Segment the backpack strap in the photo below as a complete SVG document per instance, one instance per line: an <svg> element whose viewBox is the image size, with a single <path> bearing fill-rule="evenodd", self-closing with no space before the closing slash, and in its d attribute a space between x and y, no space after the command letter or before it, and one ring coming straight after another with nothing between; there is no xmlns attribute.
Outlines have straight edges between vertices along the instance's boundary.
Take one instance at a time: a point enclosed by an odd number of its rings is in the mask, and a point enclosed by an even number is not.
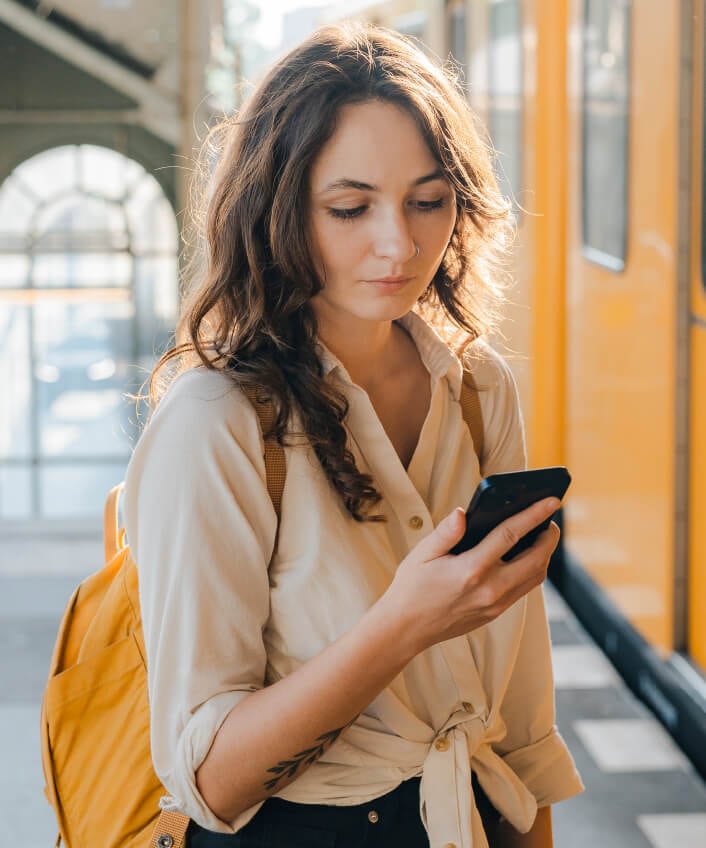
<svg viewBox="0 0 706 848"><path fill-rule="evenodd" d="M257 413L264 440L264 452L266 476L268 491L277 516L278 526L281 518L281 503L286 474L285 456L283 447L271 433L272 426L274 422L275 414L274 406L270 399L264 399L258 395L258 390L253 387L245 387L243 390Z"/></svg>
<svg viewBox="0 0 706 848"><path fill-rule="evenodd" d="M154 826L148 848L184 848L186 832L190 821L189 816L173 811L161 810Z"/></svg>
<svg viewBox="0 0 706 848"><path fill-rule="evenodd" d="M106 499L104 510L104 544L105 560L106 564L111 561L118 552L121 546L122 536L122 532L119 523L119 514L118 509L119 499L124 487L124 481L123 481L110 490Z"/></svg>
<svg viewBox="0 0 706 848"><path fill-rule="evenodd" d="M460 402L463 418L471 433L472 439L479 464L481 468L484 456L484 432L482 414L479 395L475 380L470 370L464 368L460 397Z"/></svg>

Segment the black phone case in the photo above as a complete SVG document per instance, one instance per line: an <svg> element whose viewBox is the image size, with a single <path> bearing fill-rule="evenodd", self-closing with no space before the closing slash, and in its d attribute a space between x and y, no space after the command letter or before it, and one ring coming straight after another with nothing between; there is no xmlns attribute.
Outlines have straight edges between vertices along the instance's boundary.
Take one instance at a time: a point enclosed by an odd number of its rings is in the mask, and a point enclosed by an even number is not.
<svg viewBox="0 0 706 848"><path fill-rule="evenodd" d="M466 513L466 531L462 539L449 552L455 554L461 553L476 545L501 522L538 501L551 496L562 499L572 479L564 466L558 466L491 475L481 481L476 490ZM523 537L501 559L509 561L533 544L536 539L549 525L551 516Z"/></svg>

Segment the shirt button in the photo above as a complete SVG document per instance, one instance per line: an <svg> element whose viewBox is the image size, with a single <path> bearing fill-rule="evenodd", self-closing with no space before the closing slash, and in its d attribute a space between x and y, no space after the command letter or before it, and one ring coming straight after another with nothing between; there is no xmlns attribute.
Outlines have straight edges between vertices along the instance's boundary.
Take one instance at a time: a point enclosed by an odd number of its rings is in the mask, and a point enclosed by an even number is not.
<svg viewBox="0 0 706 848"><path fill-rule="evenodd" d="M412 529L417 530L422 528L423 524L423 518L417 515L413 515L409 520L409 525Z"/></svg>
<svg viewBox="0 0 706 848"><path fill-rule="evenodd" d="M449 746L449 741L444 737L440 737L435 742L435 747L437 751L443 752L448 750Z"/></svg>
<svg viewBox="0 0 706 848"><path fill-rule="evenodd" d="M472 713L473 711L473 705L469 702L465 701L461 703L463 708L467 713Z"/></svg>
<svg viewBox="0 0 706 848"><path fill-rule="evenodd" d="M379 820L379 815L376 810L371 810L368 814L368 819L371 823L376 824Z"/></svg>

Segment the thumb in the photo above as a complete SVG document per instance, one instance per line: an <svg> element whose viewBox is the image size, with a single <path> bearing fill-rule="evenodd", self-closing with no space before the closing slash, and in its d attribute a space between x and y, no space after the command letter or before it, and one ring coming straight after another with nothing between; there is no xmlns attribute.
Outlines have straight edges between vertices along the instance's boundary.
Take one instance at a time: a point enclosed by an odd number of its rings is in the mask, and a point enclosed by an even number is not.
<svg viewBox="0 0 706 848"><path fill-rule="evenodd" d="M439 523L432 533L419 543L418 550L424 560L428 561L446 555L453 546L462 538L466 528L465 513L462 508L457 507Z"/></svg>

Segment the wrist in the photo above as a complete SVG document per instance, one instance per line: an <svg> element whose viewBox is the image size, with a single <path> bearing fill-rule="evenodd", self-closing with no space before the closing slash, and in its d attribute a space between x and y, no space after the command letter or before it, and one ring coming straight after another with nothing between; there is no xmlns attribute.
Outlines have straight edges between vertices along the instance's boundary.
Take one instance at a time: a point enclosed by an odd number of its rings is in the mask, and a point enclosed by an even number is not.
<svg viewBox="0 0 706 848"><path fill-rule="evenodd" d="M397 602L388 590L370 609L366 615L371 625L379 630L385 643L385 650L396 659L401 669L405 666L426 647L420 635L419 628L419 620L407 609Z"/></svg>

